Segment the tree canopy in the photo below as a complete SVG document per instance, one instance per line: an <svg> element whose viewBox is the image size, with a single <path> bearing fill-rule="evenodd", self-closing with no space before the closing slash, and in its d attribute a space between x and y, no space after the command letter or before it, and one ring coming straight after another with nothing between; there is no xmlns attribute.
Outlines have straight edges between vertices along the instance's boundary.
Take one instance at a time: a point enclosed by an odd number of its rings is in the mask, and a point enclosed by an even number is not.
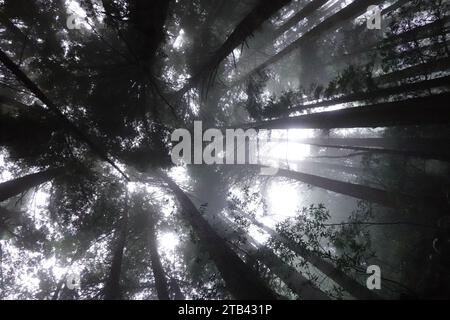
<svg viewBox="0 0 450 320"><path fill-rule="evenodd" d="M94 299L118 300L125 299L174 300L197 299L414 299L450 297L450 106L449 2L445 0L248 0L0 0L0 299L42 299L49 300ZM209 142L223 146L213 151L215 158L225 158L241 149L249 153L240 164L173 162L174 134L178 128L194 135L197 122L224 138L204 139L188 150L191 155L200 147L205 153ZM229 129L253 130L255 134L240 145L223 140ZM370 288L368 266L379 267L381 288ZM380 29L368 27L372 18L381 21ZM273 176L262 173L273 168Z"/></svg>

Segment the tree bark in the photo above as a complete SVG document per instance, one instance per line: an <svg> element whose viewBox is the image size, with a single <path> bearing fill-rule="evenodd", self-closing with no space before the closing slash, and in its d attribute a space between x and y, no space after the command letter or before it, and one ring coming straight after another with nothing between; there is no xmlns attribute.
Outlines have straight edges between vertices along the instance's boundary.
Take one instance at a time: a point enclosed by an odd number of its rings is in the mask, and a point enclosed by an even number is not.
<svg viewBox="0 0 450 320"><path fill-rule="evenodd" d="M181 290L181 289L176 278L171 278L170 281L170 290L172 293L173 299L176 300L185 300L185 297Z"/></svg>
<svg viewBox="0 0 450 320"><path fill-rule="evenodd" d="M274 41L285 32L293 27L305 18L324 5L328 0L313 0L307 4L293 16L285 23L277 29L275 31L269 40L270 41Z"/></svg>
<svg viewBox="0 0 450 320"><path fill-rule="evenodd" d="M4 201L12 197L22 193L28 190L41 184L49 181L63 174L66 169L61 167L59 168L54 168L39 172L31 174L25 176L1 183L0 184L0 202Z"/></svg>
<svg viewBox="0 0 450 320"><path fill-rule="evenodd" d="M261 261L265 265L276 275L294 292L303 300L330 300L327 294L321 290L313 283L294 268L286 263L269 249L266 247L260 247L256 250L252 250L250 251L254 258Z"/></svg>
<svg viewBox="0 0 450 320"><path fill-rule="evenodd" d="M397 208L403 204L414 204L421 201L415 197L403 194L395 193L391 193L384 190L352 183L335 180L301 172L279 169L277 176L284 177L296 180L330 191L378 204L386 207Z"/></svg>
<svg viewBox="0 0 450 320"><path fill-rule="evenodd" d="M249 267L229 248L225 242L214 230L208 223L184 192L178 186L174 181L163 172L159 170L159 175L165 182L172 191L180 203L182 216L191 226L202 244L217 267L225 282L227 288L235 299L267 299L271 300L276 299L276 295L270 290L258 276L255 271Z"/></svg>
<svg viewBox="0 0 450 320"><path fill-rule="evenodd" d="M289 165L294 164L298 165L301 169L305 168L309 170L319 169L323 169L334 170L351 174L357 174L359 175L363 173L364 169L360 167L356 167L333 163L315 161L301 160L289 160L287 161L283 159L275 158L271 157L265 159L274 160L278 160L284 163Z"/></svg>
<svg viewBox="0 0 450 320"><path fill-rule="evenodd" d="M340 0L326 9L327 10L319 11L318 9L323 6L328 1L320 0L314 1L312 1L301 9L291 18L285 23L268 35L268 37L264 39L264 43L257 47L253 48L249 54L241 56L238 63L238 66L242 64L243 68L248 69L255 67L261 62L260 60L266 58L265 54L259 60L258 56L258 53L266 53L272 50L268 47L272 47L275 41L287 31L299 23L308 16L307 24L303 27L307 28L315 24L320 17L321 16L325 16L328 12L332 11L341 4Z"/></svg>
<svg viewBox="0 0 450 320"><path fill-rule="evenodd" d="M306 144L318 147L340 149L344 149L368 152L374 154L385 154L398 155L408 157L415 157L427 159L433 159L445 161L450 161L450 152L448 147L450 144L450 139L404 139L382 138L311 138L309 139L298 139L294 141L288 141L296 143Z"/></svg>
<svg viewBox="0 0 450 320"><path fill-rule="evenodd" d="M127 208L121 220L119 229L115 231L117 231L117 242L114 248L110 271L109 274L108 279L105 285L104 298L106 300L120 300L123 298L122 295L120 283L122 268L123 255L126 243L126 239L128 228L128 215Z"/></svg>
<svg viewBox="0 0 450 320"><path fill-rule="evenodd" d="M221 62L250 36L268 19L280 9L292 0L260 0L256 6L237 26L220 48L216 52L200 69L200 71L191 77L186 85L175 94L177 98L182 96L213 72Z"/></svg>
<svg viewBox="0 0 450 320"><path fill-rule="evenodd" d="M428 89L438 87L450 87L450 76L444 76L436 79L420 81L412 83L408 83L397 86L382 88L371 91L363 92L359 92L314 103L301 105L290 108L285 114L289 114L314 108L332 106L337 104L369 100L379 98L385 98L390 95L392 95L409 92Z"/></svg>
<svg viewBox="0 0 450 320"><path fill-rule="evenodd" d="M433 31L435 32L440 26L441 22L433 22L398 34L390 37L381 41L381 48L386 48L396 44L406 43L415 39L422 38L429 36ZM390 6L386 8L381 11L381 16L384 17L389 13L396 10L400 7L412 0L399 0ZM369 43L362 43L362 47L356 51L348 54L353 55L358 54L369 51L371 47L375 47L376 43L373 42ZM352 32L359 34L367 29L365 22L359 26ZM390 20L386 21L383 21L384 25L389 25Z"/></svg>
<svg viewBox="0 0 450 320"><path fill-rule="evenodd" d="M415 28L390 37L381 43L381 49L395 45L401 44L409 42L426 38L434 35L438 33L445 28L445 25L450 21L450 17L446 16L446 17L424 25L416 27Z"/></svg>
<svg viewBox="0 0 450 320"><path fill-rule="evenodd" d="M340 270L336 268L333 264L327 261L309 250L300 244L294 242L287 238L280 235L274 230L268 227L250 216L242 215L244 217L250 220L253 224L266 232L275 239L284 244L291 250L307 261L339 285L350 294L354 297L360 299L367 299L371 300L376 299L381 299L381 297L354 279L350 277Z"/></svg>
<svg viewBox="0 0 450 320"><path fill-rule="evenodd" d="M241 83L244 79L250 77L260 72L275 63L279 61L286 56L303 45L309 42L314 41L323 34L333 28L336 28L348 19L351 19L363 13L367 10L368 6L377 4L380 0L356 0L338 12L317 25L313 28L305 33L298 39L293 42L285 48L251 71L237 82Z"/></svg>
<svg viewBox="0 0 450 320"><path fill-rule="evenodd" d="M127 30L127 39L131 39L133 42L126 44L134 49L133 52L139 60L144 62L153 60L158 49L165 39L164 30L164 26L168 13L170 1L164 0L154 0L150 1L134 0L128 0L129 6L129 23L134 27Z"/></svg>
<svg viewBox="0 0 450 320"><path fill-rule="evenodd" d="M295 180L320 188L340 194L371 202L387 207L396 209L406 206L425 206L441 209L447 206L446 198L427 196L419 197L397 192L389 192L381 189L332 179L306 173L278 168L277 176ZM264 165L258 165L246 164L246 168L253 168L259 171Z"/></svg>
<svg viewBox="0 0 450 320"><path fill-rule="evenodd" d="M282 280L286 285L290 289L294 292L301 298L307 300L328 300L330 299L327 294L322 291L311 281L305 277L293 267L286 263L280 258L270 249L264 246L258 246L255 240L247 235L240 235L244 240L240 249L244 251L248 254L252 261L258 260L268 268L269 268L271 272ZM228 232L235 229L231 222L220 216L214 215L214 221L217 225L219 234L225 238L228 236Z"/></svg>
<svg viewBox="0 0 450 320"><path fill-rule="evenodd" d="M166 275L163 267L161 261L160 256L158 251L155 224L153 217L149 217L148 225L147 242L149 247L150 253L151 264L154 276L155 282L155 286L159 301L160 300L170 300L168 287Z"/></svg>
<svg viewBox="0 0 450 320"><path fill-rule="evenodd" d="M450 58L449 57L445 58L437 59L426 63L416 65L395 71L372 78L377 83L391 83L407 79L408 78L427 75L435 72L448 70L450 67Z"/></svg>
<svg viewBox="0 0 450 320"><path fill-rule="evenodd" d="M66 277L64 276L58 281L57 286L55 290L55 291L52 296L52 300L58 300L59 298L60 293L63 287L65 280L66 282Z"/></svg>
<svg viewBox="0 0 450 320"><path fill-rule="evenodd" d="M9 113L10 109L13 113L26 112L33 110L34 106L30 106L23 104L23 103L16 100L5 95L0 95L0 115L5 113Z"/></svg>
<svg viewBox="0 0 450 320"><path fill-rule="evenodd" d="M381 127L438 124L448 124L450 121L450 109L447 105L450 97L450 93L444 93L442 94L399 101L382 103L366 106L355 107L338 110L304 115L292 117L240 125L235 127L243 128L266 129L292 129L290 128L315 129L349 128L366 127Z"/></svg>

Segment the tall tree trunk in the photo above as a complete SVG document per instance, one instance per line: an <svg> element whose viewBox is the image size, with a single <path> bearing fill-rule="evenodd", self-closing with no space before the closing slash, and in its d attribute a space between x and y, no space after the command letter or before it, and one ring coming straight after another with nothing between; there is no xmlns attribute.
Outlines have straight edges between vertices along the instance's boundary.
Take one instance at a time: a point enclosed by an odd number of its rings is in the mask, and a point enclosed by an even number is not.
<svg viewBox="0 0 450 320"><path fill-rule="evenodd" d="M159 170L159 175L165 182L172 191L179 202L181 207L181 213L183 217L191 226L202 244L206 249L209 255L216 265L224 280L227 288L235 299L276 299L276 295L270 290L258 276L255 271L248 266L229 248L225 242L214 230L208 223L184 192L178 186L174 181L163 172Z"/></svg>
<svg viewBox="0 0 450 320"><path fill-rule="evenodd" d="M298 139L292 142L326 148L343 149L368 152L374 154L387 154L404 156L409 157L415 157L427 159L433 159L445 161L450 161L450 152L448 147L450 144L450 140L446 139L404 139L382 138L312 138L308 139ZM280 142L284 142L282 139Z"/></svg>
<svg viewBox="0 0 450 320"><path fill-rule="evenodd" d="M387 191L375 188L352 183L335 180L301 172L279 169L277 176L284 177L300 181L323 189L374 203L393 208L397 208L403 204L414 204L419 202L420 200L415 197L403 194L387 192Z"/></svg>
<svg viewBox="0 0 450 320"><path fill-rule="evenodd" d="M391 5L382 10L381 11L381 16L384 17L391 12L395 11L396 10L405 4L412 1L413 0L398 0ZM363 23L356 28L353 32L357 34L359 34L367 30L367 27L365 21ZM384 21L385 25L390 21Z"/></svg>
<svg viewBox="0 0 450 320"><path fill-rule="evenodd" d="M293 267L287 264L270 249L264 246L260 246L256 245L256 241L247 235L241 235L244 239L241 250L242 249L254 260L258 260L268 268L269 268L271 272L281 279L286 285L290 289L297 294L300 298L308 300L329 300L330 298L313 283ZM232 224L221 217L215 216L215 221L218 225L219 232L223 237L227 237L227 231L235 229Z"/></svg>
<svg viewBox="0 0 450 320"><path fill-rule="evenodd" d="M57 286L54 293L53 294L51 299L54 300L59 300L61 292L62 289L67 280L67 277L70 271L66 271L62 278L58 281ZM76 260L80 259L82 255L88 248L83 248L82 246L78 246L76 251L74 255L72 256L69 268L70 269Z"/></svg>
<svg viewBox="0 0 450 320"><path fill-rule="evenodd" d="M0 94L0 115L4 113L9 113L10 109L13 113L26 112L33 110L34 106L30 106L23 104L23 103L16 100L5 95Z"/></svg>
<svg viewBox="0 0 450 320"><path fill-rule="evenodd" d="M365 127L381 127L438 124L448 124L450 121L450 109L447 105L450 97L450 93L443 93L443 94L404 100L350 108L338 110L304 115L292 117L240 125L235 127L242 128L267 129L295 129L293 128L314 129L350 128Z"/></svg>
<svg viewBox="0 0 450 320"><path fill-rule="evenodd" d="M427 150L430 146L433 148L441 148L445 149L445 147L450 145L450 139L445 139L439 138L435 139L427 138L392 138L389 137L385 138L311 138L290 140L290 142L295 142L305 144L322 145L330 145L339 146L343 145L347 146L360 146L402 150L402 149L409 150L409 149L416 150Z"/></svg>
<svg viewBox="0 0 450 320"><path fill-rule="evenodd" d="M450 57L445 57L447 58L435 59L426 63L419 64L409 67L378 76L372 79L377 83L391 83L407 79L407 78L420 76L427 75L440 71L447 71L450 67Z"/></svg>
<svg viewBox="0 0 450 320"><path fill-rule="evenodd" d="M250 220L253 224L266 232L276 240L286 245L291 250L307 261L339 285L350 294L354 297L360 299L381 299L381 297L354 279L350 277L340 270L336 268L333 264L327 261L309 250L300 244L296 243L289 239L279 234L274 230L268 227L251 216L245 215L240 215Z"/></svg>
<svg viewBox="0 0 450 320"><path fill-rule="evenodd" d="M155 281L155 286L159 301L160 300L170 300L168 287L166 275L163 267L161 261L158 250L155 226L155 222L154 218L150 216L153 213L149 213L147 240L148 246L149 246L151 263Z"/></svg>
<svg viewBox="0 0 450 320"><path fill-rule="evenodd" d="M320 156L311 156L307 158L311 159L348 159L354 157L367 156L371 155L370 153L366 152L354 152L356 153L351 153L342 155L326 156L328 155Z"/></svg>
<svg viewBox="0 0 450 320"><path fill-rule="evenodd" d="M260 72L269 66L279 61L286 56L303 45L315 40L326 32L333 28L336 28L349 19L351 19L365 12L370 5L377 4L381 0L355 0L343 9L325 20L304 34L285 48L251 71L237 82L241 83L244 79L250 77Z"/></svg>
<svg viewBox="0 0 450 320"><path fill-rule="evenodd" d="M326 3L329 0L314 0L307 4L286 22L278 28L271 33L268 37L264 39L264 44L256 48L252 48L252 53L243 57L242 57L240 61L244 61L247 65L251 58L253 60L256 58L253 58L256 52L266 52L268 46L273 44L273 42L285 32L293 27L305 18L309 16ZM337 5L340 4L338 0ZM312 23L309 20L308 23Z"/></svg>
<svg viewBox="0 0 450 320"><path fill-rule="evenodd" d="M58 300L59 298L60 293L63 287L64 283L66 280L66 276L64 276L58 281L57 286L55 290L55 291L52 296L52 300Z"/></svg>
<svg viewBox="0 0 450 320"><path fill-rule="evenodd" d="M125 247L128 228L128 210L126 207L124 214L120 223L119 229L117 229L117 242L114 248L110 271L109 274L108 279L105 285L104 294L105 300L119 300L123 298L121 290L120 283L122 268L123 255Z"/></svg>
<svg viewBox="0 0 450 320"><path fill-rule="evenodd" d="M254 258L260 261L265 265L286 284L286 286L298 295L301 299L308 300L330 300L327 294L321 290L313 283L294 268L286 263L269 249L266 247L260 247L257 249L251 249L248 245L246 248Z"/></svg>
<svg viewBox="0 0 450 320"><path fill-rule="evenodd" d="M444 49L448 46L449 42L447 41L442 41L440 42L433 43L419 47L415 47L410 49L399 52L394 52L388 56L384 57L385 61L392 63L392 61L405 60L409 57L419 55L423 52L431 51L432 52L438 52ZM328 66L332 66L341 64L352 64L352 59L359 56L363 54L374 53L383 49L378 48L366 48L349 53L343 54L339 56L333 56L323 65Z"/></svg>
<svg viewBox="0 0 450 320"><path fill-rule="evenodd" d="M304 160L306 161L300 161L297 163L301 166L304 165L307 167L315 169L315 168L322 169L334 170L339 172L343 172L349 174L363 175L364 169L365 168L359 167L340 164L315 161L310 161Z"/></svg>
<svg viewBox="0 0 450 320"><path fill-rule="evenodd" d="M0 22L5 29L15 36L19 38L18 40L23 43L25 43L28 39L28 34L26 34L19 28L13 23L11 22L11 18L4 13L5 12L0 12Z"/></svg>
<svg viewBox="0 0 450 320"><path fill-rule="evenodd" d="M49 181L63 174L66 169L61 167L59 168L54 168L39 172L31 174L25 176L1 183L0 184L0 202L22 193L28 190L41 184Z"/></svg>
<svg viewBox="0 0 450 320"><path fill-rule="evenodd" d="M386 98L387 96L421 90L425 90L437 87L450 87L450 76L444 76L436 79L420 81L412 83L408 83L397 86L382 88L371 91L363 92L359 92L314 103L300 105L290 108L285 114L290 114L294 112L302 111L314 108L330 106L345 103L368 100L379 98Z"/></svg>
<svg viewBox="0 0 450 320"><path fill-rule="evenodd" d="M313 0L307 4L293 16L285 23L277 29L273 33L268 41L274 41L285 32L293 27L305 18L324 5L329 0Z"/></svg>
<svg viewBox="0 0 450 320"><path fill-rule="evenodd" d="M447 16L443 18L421 26L416 27L412 29L392 36L382 41L378 49L382 49L409 42L424 39L432 36L438 34L443 30L445 30L445 26L450 22L450 17Z"/></svg>
<svg viewBox="0 0 450 320"><path fill-rule="evenodd" d="M390 47L395 44L399 44L408 42L416 39L428 37L433 33L439 30L442 22L438 21L417 27L411 30L405 31L398 34L390 37L386 39L383 39L379 42L361 43L362 47L355 51L349 54L350 55L360 54L371 50L371 48L375 49L377 43L381 46L378 49ZM381 16L384 17L389 13L396 10L400 7L407 3L413 0L399 0L390 6L386 8L381 11ZM354 30L352 32L356 34L360 34L366 30L367 28L365 23L363 23ZM389 25L391 19L384 19L384 25ZM342 57L337 57L338 59Z"/></svg>
<svg viewBox="0 0 450 320"><path fill-rule="evenodd" d="M320 300L328 300L329 296L319 289L315 284L305 277L293 267L287 264L270 249L264 246L257 245L255 240L248 235L240 234L241 244L240 242L239 250L245 251L249 258L248 264L253 268L252 262L259 261L271 270L269 271L280 278L286 285L290 289L303 299ZM216 214L213 217L216 229L223 238L229 237L231 232L234 234L235 228L233 224L227 219Z"/></svg>
<svg viewBox="0 0 450 320"><path fill-rule="evenodd" d="M332 179L306 173L278 168L278 172L275 176L283 177L295 180L320 188L340 194L375 203L383 206L397 209L406 205L413 206L417 206L418 205L439 208L447 207L446 199L438 197L427 196L421 197L413 196L406 194L395 192L390 192L372 187ZM262 166L247 164L245 167L260 170Z"/></svg>
<svg viewBox="0 0 450 320"><path fill-rule="evenodd" d="M395 35L393 35L388 38L376 43L372 42L370 43L365 43L358 49L346 54L333 58L333 60L327 63L327 65L338 62L342 62L342 60L369 52L373 52L379 50L385 50L401 44L405 44L412 41L415 41L424 39L440 33L444 35L446 34L446 30L445 26L450 20L448 16L435 21ZM359 33L363 31L366 27L364 23L353 32ZM393 9L397 9L397 5L401 2L408 2L412 0L401 0L391 6ZM399 54L408 54L410 51L405 51ZM440 45L445 45L445 41L444 43ZM384 10L390 9L389 7ZM427 46L422 47L426 48Z"/></svg>
<svg viewBox="0 0 450 320"><path fill-rule="evenodd" d="M191 77L186 85L176 93L176 97L181 97L187 92L211 74L226 57L230 54L250 36L268 19L280 9L292 0L259 0L259 1L255 8L241 21L223 44L207 62L202 66L200 71Z"/></svg>
<svg viewBox="0 0 450 320"><path fill-rule="evenodd" d="M171 278L170 281L170 290L172 294L174 300L185 300L185 297L181 290L181 289L176 278Z"/></svg>
<svg viewBox="0 0 450 320"><path fill-rule="evenodd" d="M279 161L284 161L282 162L290 165L293 164L299 165L298 166L303 169L304 168L309 170L322 169L334 170L351 174L357 174L359 175L363 173L364 169L360 167L356 167L340 164L325 162L314 161L302 160L290 160L286 161L282 159L271 157L264 159Z"/></svg>
<svg viewBox="0 0 450 320"><path fill-rule="evenodd" d="M133 40L126 45L131 49L138 60L145 62L151 61L152 63L158 49L165 39L164 26L168 14L169 6L171 1L165 0L154 0L150 1L134 0L128 0L129 8L129 23L134 27L128 29L126 35L126 39ZM119 34L125 42L125 37L122 37L119 30ZM112 9L109 5L109 13ZM107 1L103 0L104 4Z"/></svg>
<svg viewBox="0 0 450 320"><path fill-rule="evenodd" d="M426 52L434 53L438 53L444 51L450 45L450 41L443 41L437 42L432 42L429 44L423 45L419 47L414 47L410 49L401 51L400 52L396 52L389 56L385 57L386 61L392 62L401 61L407 61L411 57L423 55ZM450 53L447 53L447 57L450 56Z"/></svg>

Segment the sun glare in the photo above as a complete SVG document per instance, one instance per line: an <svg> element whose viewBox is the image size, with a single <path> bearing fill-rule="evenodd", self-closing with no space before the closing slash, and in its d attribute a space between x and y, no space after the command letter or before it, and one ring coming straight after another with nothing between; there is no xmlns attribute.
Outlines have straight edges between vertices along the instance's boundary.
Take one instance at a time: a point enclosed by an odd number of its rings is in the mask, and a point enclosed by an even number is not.
<svg viewBox="0 0 450 320"><path fill-rule="evenodd" d="M260 154L264 155L263 159L277 160L281 162L286 161L299 161L303 160L310 155L310 147L309 145L298 143L299 139L311 138L313 130L297 129L291 130L273 130L270 137L267 139L268 143L260 149Z"/></svg>
<svg viewBox="0 0 450 320"><path fill-rule="evenodd" d="M174 251L177 246L179 245L179 239L176 234L168 232L169 233L165 233L160 236L159 237L159 245L160 249L164 252L170 251Z"/></svg>
<svg viewBox="0 0 450 320"><path fill-rule="evenodd" d="M270 212L276 217L278 216L284 218L294 216L298 207L299 203L299 193L298 186L294 184L284 181L276 179L271 181L268 191Z"/></svg>

